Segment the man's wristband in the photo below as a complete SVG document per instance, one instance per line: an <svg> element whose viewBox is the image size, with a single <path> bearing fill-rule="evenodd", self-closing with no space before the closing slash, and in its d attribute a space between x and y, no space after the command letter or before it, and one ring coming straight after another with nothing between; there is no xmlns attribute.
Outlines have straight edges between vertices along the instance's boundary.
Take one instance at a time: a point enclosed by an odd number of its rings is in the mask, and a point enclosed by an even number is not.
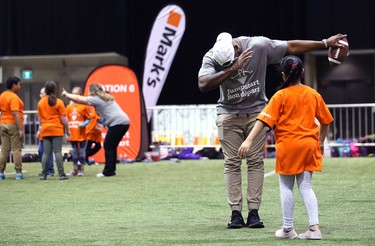
<svg viewBox="0 0 375 246"><path fill-rule="evenodd" d="M328 47L327 39L322 39L322 41L324 44L325 48L329 48Z"/></svg>

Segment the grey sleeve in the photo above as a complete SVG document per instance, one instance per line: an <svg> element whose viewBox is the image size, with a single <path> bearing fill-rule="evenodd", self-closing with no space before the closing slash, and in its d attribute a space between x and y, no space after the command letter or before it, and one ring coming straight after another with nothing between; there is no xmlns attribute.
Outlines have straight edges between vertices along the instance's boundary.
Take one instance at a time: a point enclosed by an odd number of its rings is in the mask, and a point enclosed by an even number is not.
<svg viewBox="0 0 375 246"><path fill-rule="evenodd" d="M88 96L87 99L88 104L92 106L98 106L102 100L99 98L98 97Z"/></svg>
<svg viewBox="0 0 375 246"><path fill-rule="evenodd" d="M285 55L287 48L287 41L275 40L273 40L267 39L267 50L268 64L275 64L280 62L281 60Z"/></svg>
<svg viewBox="0 0 375 246"><path fill-rule="evenodd" d="M203 58L201 66L198 73L198 78L202 76L209 75L213 74L217 72L214 67L214 62L212 57L212 50L211 50L207 52Z"/></svg>

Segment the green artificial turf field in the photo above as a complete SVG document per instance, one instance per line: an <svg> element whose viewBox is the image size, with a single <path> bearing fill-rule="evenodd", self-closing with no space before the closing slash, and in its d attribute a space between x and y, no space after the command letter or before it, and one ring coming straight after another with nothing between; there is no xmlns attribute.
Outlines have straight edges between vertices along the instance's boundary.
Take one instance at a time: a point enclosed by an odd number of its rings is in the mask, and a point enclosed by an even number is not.
<svg viewBox="0 0 375 246"><path fill-rule="evenodd" d="M282 218L277 174L272 174L275 159L265 159L265 177L263 201L259 213L265 225L265 229L253 229L245 228L233 230L226 229L230 214L223 178L223 160L191 161L184 160L179 163L165 161L150 163L118 164L117 169L117 176L100 178L94 176L104 168L100 165L86 167L86 177L73 177L65 181L60 181L56 176L44 181L39 180L40 163L23 163L25 180L15 180L13 165L7 165L7 180L0 180L0 233L0 245L285 245L300 245L314 242L297 239L291 240L274 239L274 233L282 224ZM375 221L375 181L374 177L375 158L325 158L322 173L313 173L313 186L319 202L320 221L323 239L314 243L321 245L373 245L375 241L374 231ZM307 215L297 188L295 191L295 228L298 234L304 232L308 226ZM68 174L72 167L72 163L65 163L65 170ZM242 215L247 216L246 205Z"/></svg>

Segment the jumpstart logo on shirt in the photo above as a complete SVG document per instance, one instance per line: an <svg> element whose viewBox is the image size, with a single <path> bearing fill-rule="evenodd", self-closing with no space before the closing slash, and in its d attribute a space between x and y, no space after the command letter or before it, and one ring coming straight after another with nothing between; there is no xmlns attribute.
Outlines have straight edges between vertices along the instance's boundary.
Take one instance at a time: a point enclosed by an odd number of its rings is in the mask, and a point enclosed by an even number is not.
<svg viewBox="0 0 375 246"><path fill-rule="evenodd" d="M231 89L227 89L227 99L229 100L237 98L240 98L247 97L255 93L259 93L260 91L259 84L259 80L256 80L256 81L242 85L238 87Z"/></svg>

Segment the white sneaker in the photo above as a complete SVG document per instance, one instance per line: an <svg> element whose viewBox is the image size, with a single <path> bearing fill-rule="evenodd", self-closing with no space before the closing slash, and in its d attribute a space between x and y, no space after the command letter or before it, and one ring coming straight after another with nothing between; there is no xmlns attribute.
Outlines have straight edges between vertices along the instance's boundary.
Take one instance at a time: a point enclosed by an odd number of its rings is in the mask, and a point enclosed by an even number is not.
<svg viewBox="0 0 375 246"><path fill-rule="evenodd" d="M80 170L78 172L78 176L84 176L84 171Z"/></svg>
<svg viewBox="0 0 375 246"><path fill-rule="evenodd" d="M314 240L318 240L322 239L321 231L319 230L317 230L313 231L309 230L304 233L298 235L298 238L301 239Z"/></svg>
<svg viewBox="0 0 375 246"><path fill-rule="evenodd" d="M99 178L103 177L107 177L102 173L98 173L96 176Z"/></svg>
<svg viewBox="0 0 375 246"><path fill-rule="evenodd" d="M67 174L67 176L71 176L71 177L79 175L78 174L78 172L74 170L71 171L71 172Z"/></svg>
<svg viewBox="0 0 375 246"><path fill-rule="evenodd" d="M291 231L287 232L284 231L284 228L282 228L278 230L275 233L275 237L280 238L289 239L293 239L297 237L297 234L295 230L293 228Z"/></svg>

